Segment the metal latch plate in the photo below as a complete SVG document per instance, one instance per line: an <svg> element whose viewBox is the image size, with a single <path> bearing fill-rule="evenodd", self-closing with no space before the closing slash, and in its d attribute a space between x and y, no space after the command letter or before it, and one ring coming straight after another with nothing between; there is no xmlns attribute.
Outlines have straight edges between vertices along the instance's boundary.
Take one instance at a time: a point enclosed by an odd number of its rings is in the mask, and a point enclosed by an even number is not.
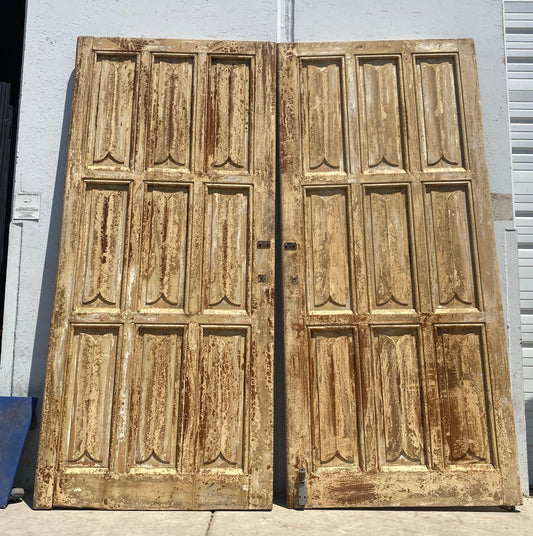
<svg viewBox="0 0 533 536"><path fill-rule="evenodd" d="M306 468L299 468L298 475L298 503L300 507L305 507L307 500L306 472Z"/></svg>

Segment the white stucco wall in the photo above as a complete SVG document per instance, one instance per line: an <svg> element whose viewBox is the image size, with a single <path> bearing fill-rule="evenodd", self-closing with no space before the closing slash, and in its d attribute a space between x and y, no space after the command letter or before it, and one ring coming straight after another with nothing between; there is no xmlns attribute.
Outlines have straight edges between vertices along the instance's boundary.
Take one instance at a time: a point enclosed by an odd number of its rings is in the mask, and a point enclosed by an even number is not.
<svg viewBox="0 0 533 536"><path fill-rule="evenodd" d="M41 192L41 213L39 222L11 223L3 340L0 367L0 394L20 396L42 396L55 277L76 41L77 35L229 39L235 40L300 41L364 40L473 37L476 43L491 191L507 195L512 192L511 179L501 0L423 0L373 0L329 0L150 0L27 0L26 30L20 119L14 192ZM512 243L513 223L506 220L505 213L496 227L496 234L507 321L509 327L512 373L516 385L515 403L522 461L525 449L522 394L520 390L521 358L515 335L519 325L516 266ZM36 454L37 434L31 433L19 476L20 484L31 487Z"/></svg>

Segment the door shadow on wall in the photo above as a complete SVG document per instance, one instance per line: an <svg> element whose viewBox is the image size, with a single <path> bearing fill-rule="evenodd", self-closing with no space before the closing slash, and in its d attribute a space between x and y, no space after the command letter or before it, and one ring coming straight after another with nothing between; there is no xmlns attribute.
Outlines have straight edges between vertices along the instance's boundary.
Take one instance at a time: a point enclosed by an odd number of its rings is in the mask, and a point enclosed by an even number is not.
<svg viewBox="0 0 533 536"><path fill-rule="evenodd" d="M19 467L16 479L16 485L29 489L33 489L37 458L39 431L41 420L42 403L48 353L48 345L54 296L59 242L60 236L64 186L68 147L69 131L74 81L74 71L70 77L67 85L58 157L50 217L50 221L41 284L32 355L28 391L28 396L33 396L39 399L37 408L38 422L37 428L29 432Z"/></svg>
<svg viewBox="0 0 533 536"><path fill-rule="evenodd" d="M284 355L284 318L282 284L283 286L281 255L282 257L281 208L280 194L281 190L278 160L276 158L276 206L275 237L275 318L274 341L274 459L273 467L274 475L274 503L282 506L286 506L286 482L287 478L286 455L286 425ZM279 155L279 146L277 152Z"/></svg>

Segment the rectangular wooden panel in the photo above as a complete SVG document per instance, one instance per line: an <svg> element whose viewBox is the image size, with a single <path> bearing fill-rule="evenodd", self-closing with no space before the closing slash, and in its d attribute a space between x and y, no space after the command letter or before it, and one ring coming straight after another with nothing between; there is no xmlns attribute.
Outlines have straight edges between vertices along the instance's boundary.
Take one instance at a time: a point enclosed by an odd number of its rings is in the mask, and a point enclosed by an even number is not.
<svg viewBox="0 0 533 536"><path fill-rule="evenodd" d="M360 92L363 103L361 111L361 141L363 168L366 173L398 172L404 169L405 163L405 122L403 98L400 92L401 84L400 57L390 58L362 58L358 61L359 66Z"/></svg>
<svg viewBox="0 0 533 536"><path fill-rule="evenodd" d="M73 358L69 378L68 398L65 410L65 457L62 464L69 466L108 468L111 445L111 427L114 404L115 377L119 339L119 328L107 326L81 326L74 328L71 337L71 351Z"/></svg>
<svg viewBox="0 0 533 536"><path fill-rule="evenodd" d="M298 507L422 506L515 504L521 502L509 377L490 199L473 44L470 40L347 43L294 43L279 46L279 114L283 265L285 386L287 415L287 487L289 504ZM305 471L306 498L302 497L297 483Z"/></svg>
<svg viewBox="0 0 533 536"><path fill-rule="evenodd" d="M194 140L193 117L196 92L195 82L196 72L196 56L175 55L169 56L153 56L151 84L152 104L150 119L150 127L153 133L148 151L148 165L153 168L179 171L183 172L190 170Z"/></svg>
<svg viewBox="0 0 533 536"><path fill-rule="evenodd" d="M202 331L202 369L200 378L201 384L201 439L200 450L201 460L200 465L205 468L230 469L238 469L244 473L245 452L244 445L246 401L248 395L246 385L249 360L249 337L245 328L226 328L204 327Z"/></svg>
<svg viewBox="0 0 533 536"><path fill-rule="evenodd" d="M425 428L423 414L423 366L420 359L421 349L421 341L417 327L378 327L373 330L373 358L375 369L377 407L381 408L377 413L379 454L378 454L380 470L403 470L426 469Z"/></svg>
<svg viewBox="0 0 533 536"><path fill-rule="evenodd" d="M372 308L378 310L415 309L414 293L412 227L410 220L410 212L409 189L405 186L389 186L368 186L364 187L365 197L366 232L369 239L367 243L367 258L369 262L368 269L371 281Z"/></svg>
<svg viewBox="0 0 533 536"><path fill-rule="evenodd" d="M208 155L209 169L220 171L250 171L249 167L252 160L251 150L254 145L250 139L253 127L251 121L253 106L253 97L251 81L252 58L231 59L226 57L220 57L212 56L210 61L209 80L208 137Z"/></svg>
<svg viewBox="0 0 533 536"><path fill-rule="evenodd" d="M221 186L208 186L206 190L206 210L205 219L206 225L204 237L205 249L204 267L206 272L204 281L209 282L205 289L205 309L243 311L247 309L249 278L250 209L249 205L250 193L248 188Z"/></svg>
<svg viewBox="0 0 533 536"><path fill-rule="evenodd" d="M272 506L273 376L275 209L275 46L265 43L82 37L79 41L54 315L52 322L35 497L36 508L63 507L117 509L268 509ZM257 240L270 241L271 248L256 248Z"/></svg>
<svg viewBox="0 0 533 536"><path fill-rule="evenodd" d="M439 185L426 185L426 210L428 217L428 239L433 281L433 294L434 308L438 310L477 307L479 292L475 270L477 256L476 245L473 239L471 226L472 217L469 188L467 184L449 185Z"/></svg>
<svg viewBox="0 0 533 536"><path fill-rule="evenodd" d="M320 467L342 467L347 465L357 467L360 463L356 394L355 390L356 378L356 356L357 340L352 329L321 328L310 330L310 349L313 409L312 424L316 457L315 464Z"/></svg>
<svg viewBox="0 0 533 536"><path fill-rule="evenodd" d="M418 102L420 121L420 138L422 162L425 170L448 170L452 168L466 168L463 145L464 139L462 120L460 83L457 77L457 55L448 55L414 56L418 94Z"/></svg>
<svg viewBox="0 0 533 536"><path fill-rule="evenodd" d="M188 255L191 230L190 213L190 185L182 183L178 185L147 184L144 199L141 272L142 276L141 299L141 307L171 308L183 311L185 307L188 278Z"/></svg>
<svg viewBox="0 0 533 536"><path fill-rule="evenodd" d="M83 222L82 227L83 238L78 271L79 305L83 307L114 308L120 308L122 294L124 255L127 236L129 203L128 184L107 184L103 182L84 182Z"/></svg>
<svg viewBox="0 0 533 536"><path fill-rule="evenodd" d="M131 404L130 450L131 455L129 463L132 470L143 468L156 468L170 470L174 472L178 471L178 447L181 439L180 416L180 401L182 389L182 372L184 344L183 327L141 326L138 330L135 342L135 365Z"/></svg>
<svg viewBox="0 0 533 536"><path fill-rule="evenodd" d="M492 444L493 437L491 409L492 399L486 361L486 347L482 326L436 326L438 367L439 373L439 386L443 420L442 424L445 441L445 462L447 466L468 466L493 463Z"/></svg>
<svg viewBox="0 0 533 536"><path fill-rule="evenodd" d="M351 281L350 220L349 216L348 193L345 188L309 188L305 190L306 219L307 223L306 236L306 246L308 271L309 303L311 311L321 312L334 311L352 311L353 291Z"/></svg>
<svg viewBox="0 0 533 536"><path fill-rule="evenodd" d="M344 116L345 100L343 87L344 83L343 64L340 58L326 58L318 60L307 59L301 62L300 71L302 94L301 99L302 131L305 171L312 172L344 171L346 167L345 156L345 123Z"/></svg>
<svg viewBox="0 0 533 536"><path fill-rule="evenodd" d="M93 77L96 86L93 95L91 115L89 164L96 167L123 168L129 168L131 163L134 111L136 67L136 57L131 55L119 55L97 54Z"/></svg>

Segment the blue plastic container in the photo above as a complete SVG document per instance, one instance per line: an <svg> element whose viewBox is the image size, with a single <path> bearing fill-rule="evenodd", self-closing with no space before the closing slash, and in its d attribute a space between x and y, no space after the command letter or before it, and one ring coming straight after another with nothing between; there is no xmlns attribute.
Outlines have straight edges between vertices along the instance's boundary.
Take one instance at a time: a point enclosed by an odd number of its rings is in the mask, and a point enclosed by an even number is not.
<svg viewBox="0 0 533 536"><path fill-rule="evenodd" d="M0 397L0 508L5 508L8 503L18 466L29 429L35 422L35 409L38 398L30 397Z"/></svg>

